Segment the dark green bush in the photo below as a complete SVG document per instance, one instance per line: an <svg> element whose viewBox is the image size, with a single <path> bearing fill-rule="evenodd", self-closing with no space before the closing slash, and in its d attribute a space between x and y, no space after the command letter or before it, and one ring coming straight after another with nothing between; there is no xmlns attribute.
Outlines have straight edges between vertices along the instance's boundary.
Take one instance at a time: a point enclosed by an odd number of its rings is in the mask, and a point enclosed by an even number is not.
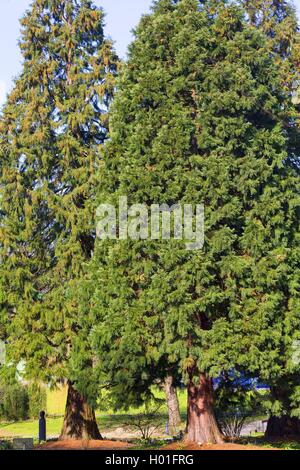
<svg viewBox="0 0 300 470"><path fill-rule="evenodd" d="M0 440L0 451L7 450L12 450L13 448L12 442L4 440Z"/></svg>
<svg viewBox="0 0 300 470"><path fill-rule="evenodd" d="M29 413L29 401L28 392L25 386L18 384L9 385L1 388L0 395L0 418L9 421L19 421L23 420L28 419Z"/></svg>

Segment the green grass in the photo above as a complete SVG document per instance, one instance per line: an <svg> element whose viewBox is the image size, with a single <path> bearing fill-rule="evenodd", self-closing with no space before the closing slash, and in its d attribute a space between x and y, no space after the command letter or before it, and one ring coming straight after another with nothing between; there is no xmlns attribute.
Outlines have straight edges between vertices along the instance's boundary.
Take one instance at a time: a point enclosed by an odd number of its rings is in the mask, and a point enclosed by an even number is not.
<svg viewBox="0 0 300 470"><path fill-rule="evenodd" d="M66 399L66 388L60 390L48 391L47 396L47 436L58 436L62 427L63 417ZM120 411L114 412L111 408L104 411L98 410L96 414L99 427L101 431L110 431L119 427L124 427L130 417L139 414L143 408L131 408L125 411ZM38 434L38 420L29 420L27 421L4 424L0 424L0 438L3 437L11 438L16 437L31 437L35 438ZM179 391L178 395L182 417L184 421L186 415L186 391ZM167 406L163 405L160 410L159 417L163 427L167 420ZM156 390L154 395L158 398L164 398L164 394L161 390Z"/></svg>
<svg viewBox="0 0 300 470"><path fill-rule="evenodd" d="M38 420L29 420L27 421L4 424L0 424L0 438L27 437L35 438L38 434ZM127 426L127 424L132 416L138 412L136 409L135 412L130 414L128 413L124 414L106 415L97 415L97 422L102 433L104 432L113 431L114 429ZM48 416L47 421L47 436L50 437L50 436L54 437L58 436L61 430L63 419L62 417L53 418ZM158 418L161 423L162 429L167 420L167 414L160 414Z"/></svg>
<svg viewBox="0 0 300 470"><path fill-rule="evenodd" d="M38 434L38 420L29 420L29 421L7 424L0 424L0 438L10 439L16 437L31 437L36 439ZM277 442L279 441L270 442L265 440L262 434L258 434L250 437L241 438L238 442L244 445L254 445L269 448L278 448L284 450L300 450L300 442L288 441ZM128 420L128 417L138 413L139 410L133 410L129 413L105 414L99 414L97 419L101 432L110 431L119 427L124 427L124 426ZM63 418L61 417L54 418L48 417L47 420L47 436L58 436L62 426ZM157 444L154 445L148 444L137 444L137 449L144 449L147 445L151 448L157 448ZM160 416L163 426L167 419L167 414L161 413Z"/></svg>
<svg viewBox="0 0 300 470"><path fill-rule="evenodd" d="M47 422L47 436L55 436L59 435L62 426L66 397L66 388L53 390L47 390L47 405L46 410L48 415ZM19 422L4 424L6 423L0 423L0 437L8 438L19 437L29 437L36 438L38 435L38 419L30 420Z"/></svg>
<svg viewBox="0 0 300 470"><path fill-rule="evenodd" d="M29 437L36 438L38 435L38 420L30 420L26 421L6 424L0 424L0 437L10 437L8 438L17 437ZM47 418L47 436L53 436L58 435L62 426L63 419L61 417L57 418Z"/></svg>
<svg viewBox="0 0 300 470"><path fill-rule="evenodd" d="M274 445L270 444L271 446L279 448L285 450L300 450L300 442L297 442L292 441L288 442L283 442L276 445L276 442Z"/></svg>
<svg viewBox="0 0 300 470"><path fill-rule="evenodd" d="M262 433L257 433L256 435L239 439L239 443L245 445L253 445L262 447L268 449L272 449L272 448L284 450L300 450L300 442L295 441L281 440L267 441Z"/></svg>

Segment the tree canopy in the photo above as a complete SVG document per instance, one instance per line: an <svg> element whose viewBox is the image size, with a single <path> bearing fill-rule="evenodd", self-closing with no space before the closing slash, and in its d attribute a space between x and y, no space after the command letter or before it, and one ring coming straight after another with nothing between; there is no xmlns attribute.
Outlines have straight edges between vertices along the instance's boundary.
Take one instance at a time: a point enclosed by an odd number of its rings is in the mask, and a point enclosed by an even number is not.
<svg viewBox="0 0 300 470"><path fill-rule="evenodd" d="M205 243L202 250L188 252L184 243L176 240L160 241L131 240L99 242L96 251L92 284L98 282L92 302L95 316L94 340L100 368L108 375L116 401L136 400L153 382L171 371L189 383L190 400L199 396L197 387L210 394L209 379L234 368L255 369L263 377L266 370L275 375L280 367L275 358L284 339L284 318L293 318L294 328L298 323L295 295L297 288L297 244L299 216L298 174L293 167L284 163L289 159L290 138L285 126L287 117L292 111L288 93L281 86L282 68L274 55L270 54L270 43L265 34L250 26L243 9L228 2L199 2L195 0L163 1L155 3L151 14L143 17L137 29L128 60L118 81L118 91L111 113L111 141L108 146L99 194L98 202L117 202L119 197L127 195L129 203L205 204ZM195 424L191 415L190 437L201 441ZM289 294L295 300L287 302ZM219 436L210 434L212 441ZM256 367L251 361L255 355Z"/></svg>

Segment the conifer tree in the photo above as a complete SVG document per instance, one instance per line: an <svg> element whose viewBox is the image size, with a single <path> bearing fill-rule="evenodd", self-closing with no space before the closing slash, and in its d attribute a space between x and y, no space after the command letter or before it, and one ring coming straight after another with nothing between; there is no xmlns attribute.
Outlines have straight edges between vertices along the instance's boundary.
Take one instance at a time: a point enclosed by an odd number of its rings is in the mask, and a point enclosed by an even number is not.
<svg viewBox="0 0 300 470"><path fill-rule="evenodd" d="M292 358L295 353L293 348L297 341L297 329L299 329L299 316L297 312L299 299L299 266L297 262L299 258L297 233L299 229L298 223L294 220L294 225L290 227L291 232L290 247L293 239L294 246L286 261L286 266L290 270L282 270L280 275L276 269L276 279L272 268L268 273L268 285L264 284L266 299L270 296L272 290L270 286L272 278L274 287L273 296L277 295L277 300L281 299L282 305L273 311L281 312L274 316L272 321L265 319L265 329L268 324L268 334L271 339L277 337L278 341L272 351L267 347L264 355L262 350L257 356L251 356L253 360L252 366L263 379L270 384L272 399L270 405L271 417L268 424L267 435L276 435L299 434L300 430L299 413L299 373L297 364L293 364ZM284 0L255 0L250 2L246 0L243 3L247 11L250 24L258 28L267 36L270 49L274 53L280 69L281 82L287 96L291 103L286 102L284 124L288 137L288 156L284 163L297 170L299 179L300 132L299 107L300 61L300 36L295 7L292 2ZM290 191L290 206L295 200L291 182L289 179ZM274 359L266 368L267 354ZM261 366L260 370L254 367L259 362ZM257 357L264 356L264 361ZM283 333L278 337L280 329Z"/></svg>
<svg viewBox="0 0 300 470"><path fill-rule="evenodd" d="M92 0L34 0L21 22L22 32L20 46L23 57L23 69L9 96L0 121L1 148L0 152L1 216L0 238L1 250L1 279L4 292L5 316L6 332L9 344L8 354L12 362L25 361L27 379L40 379L50 385L68 381L68 396L62 438L100 438L93 408L96 404L97 389L93 379L93 359L87 337L88 315L83 315L71 294L74 284L79 283L94 247L94 198L95 174L101 162L102 147L107 136L107 110L112 97L117 60L110 41L105 39L103 31L103 11L93 5Z"/></svg>
<svg viewBox="0 0 300 470"><path fill-rule="evenodd" d="M213 377L247 364L250 337L245 328L254 309L259 320L261 311L250 303L245 314L241 307L245 296L253 297L265 278L265 271L254 271L260 258L271 264L281 259L280 270L288 269L288 257L281 258L281 243L288 250L295 241L294 236L297 219L296 176L293 169L282 163L287 159L289 142L284 127L286 96L282 90L280 70L272 56L268 42L263 34L246 24L242 10L225 2L199 2L195 0L158 0L154 5L152 14L144 17L136 31L136 38L130 48L129 59L118 82L118 91L113 107L111 123L111 140L105 160L98 203L110 202L118 206L119 196L128 196L128 203L165 204L184 203L205 205L205 243L202 250L188 251L184 242L176 240L160 241L139 240L99 241L96 248L90 285L98 283L92 302L96 325L92 335L95 349L98 353L100 370L112 385L114 398L124 404L138 401L150 391L150 385L170 374L186 382L188 391L188 439L197 442L218 442L222 440L214 415L213 404ZM274 316L281 313L273 298Z"/></svg>

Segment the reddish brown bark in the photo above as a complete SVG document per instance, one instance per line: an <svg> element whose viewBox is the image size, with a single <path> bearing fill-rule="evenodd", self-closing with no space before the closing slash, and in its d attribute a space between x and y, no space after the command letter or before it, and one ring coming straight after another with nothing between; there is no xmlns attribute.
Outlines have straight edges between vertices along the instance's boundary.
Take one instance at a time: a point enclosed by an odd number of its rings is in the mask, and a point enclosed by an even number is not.
<svg viewBox="0 0 300 470"><path fill-rule="evenodd" d="M68 382L68 390L65 414L63 425L60 437L60 440L97 440L102 439L96 420L94 411L87 402L85 397L76 391L71 382Z"/></svg>
<svg viewBox="0 0 300 470"><path fill-rule="evenodd" d="M203 444L205 443L216 444L223 443L223 437L218 427L213 408L213 391L212 380L205 374L200 374L199 383L195 384L191 379L188 385L188 406L187 429L187 441Z"/></svg>
<svg viewBox="0 0 300 470"><path fill-rule="evenodd" d="M176 431L181 422L181 418L180 414L178 397L177 395L177 391L173 384L174 380L172 375L170 375L165 378L164 387L165 391L168 410L169 423L169 427Z"/></svg>

